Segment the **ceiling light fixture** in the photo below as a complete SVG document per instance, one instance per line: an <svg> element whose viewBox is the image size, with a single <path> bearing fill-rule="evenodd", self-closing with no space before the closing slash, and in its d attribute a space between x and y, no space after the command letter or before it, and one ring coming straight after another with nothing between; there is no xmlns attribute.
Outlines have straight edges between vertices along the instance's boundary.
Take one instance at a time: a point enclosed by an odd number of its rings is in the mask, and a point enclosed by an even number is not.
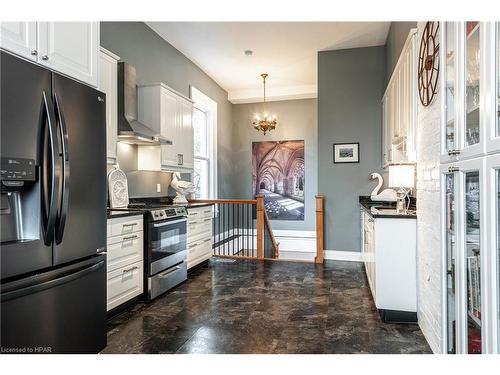
<svg viewBox="0 0 500 375"><path fill-rule="evenodd" d="M264 115L260 116L256 113L255 118L252 123L256 131L262 131L264 135L269 131L274 130L277 124L276 115L269 116L265 109L266 97L266 79L269 75L266 73L262 73L261 76L263 79L263 114Z"/></svg>

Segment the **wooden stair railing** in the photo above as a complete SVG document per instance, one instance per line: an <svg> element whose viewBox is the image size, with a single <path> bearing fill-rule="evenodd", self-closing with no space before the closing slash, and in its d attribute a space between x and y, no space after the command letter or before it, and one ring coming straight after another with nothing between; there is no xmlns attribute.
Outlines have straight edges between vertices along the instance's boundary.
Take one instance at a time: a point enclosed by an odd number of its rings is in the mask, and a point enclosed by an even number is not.
<svg viewBox="0 0 500 375"><path fill-rule="evenodd" d="M265 208L263 195L257 195L255 199L216 199L212 200L200 199L192 199L189 203L207 203L215 205L213 224L214 233L213 250L214 255L224 257L248 258L257 259L276 259L279 255L278 244L275 239L271 228L270 221Z"/></svg>
<svg viewBox="0 0 500 375"><path fill-rule="evenodd" d="M275 259L279 258L279 243L277 243L272 230L270 220L268 214L266 210L264 210L264 244L263 249L265 258L271 258Z"/></svg>
<svg viewBox="0 0 500 375"><path fill-rule="evenodd" d="M324 263L324 196L320 194L315 196L316 204L316 250L315 263L320 264Z"/></svg>

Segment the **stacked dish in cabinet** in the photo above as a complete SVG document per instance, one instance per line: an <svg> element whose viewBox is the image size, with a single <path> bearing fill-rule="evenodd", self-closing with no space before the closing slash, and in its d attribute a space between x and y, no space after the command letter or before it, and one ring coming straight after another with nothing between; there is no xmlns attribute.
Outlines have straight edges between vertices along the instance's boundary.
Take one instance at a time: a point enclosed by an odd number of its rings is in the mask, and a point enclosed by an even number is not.
<svg viewBox="0 0 500 375"><path fill-rule="evenodd" d="M143 293L143 215L130 216L108 219L107 224L107 231L108 235L107 240L107 309L108 311Z"/></svg>
<svg viewBox="0 0 500 375"><path fill-rule="evenodd" d="M188 262L187 267L188 269L201 263L208 259L212 256L213 234L213 225L212 221L213 215L213 205L197 207L188 207L187 239L188 245Z"/></svg>

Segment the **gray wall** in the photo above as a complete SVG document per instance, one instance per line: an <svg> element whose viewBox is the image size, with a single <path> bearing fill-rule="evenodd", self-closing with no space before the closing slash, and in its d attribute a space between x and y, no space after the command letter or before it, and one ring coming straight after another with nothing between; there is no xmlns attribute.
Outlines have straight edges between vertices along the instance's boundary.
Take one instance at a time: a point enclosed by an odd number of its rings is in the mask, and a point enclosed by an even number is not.
<svg viewBox="0 0 500 375"><path fill-rule="evenodd" d="M159 36L145 24L141 22L101 22L100 30L101 46L120 56L122 60L136 66L138 84L154 82L162 82L185 95L190 97L190 85L194 86L217 102L218 106L218 174L219 198L231 198L231 190L230 179L233 163L231 163L232 145L232 105L227 99L227 92L180 52Z"/></svg>
<svg viewBox="0 0 500 375"><path fill-rule="evenodd" d="M381 172L381 147L382 137L381 100L385 87L385 73L386 65L385 46L319 52L318 57L318 183L319 191L325 195L325 250L360 251L360 217L358 199L359 195L368 195L375 185L367 179L371 172ZM333 164L333 143L360 142L360 164Z"/></svg>
<svg viewBox="0 0 500 375"><path fill-rule="evenodd" d="M305 216L304 221L272 221L272 229L303 230L315 230L315 204L314 197L318 191L318 158L317 145L318 141L317 122L317 99L305 99L303 100L295 100L271 102L266 103L266 111L277 115L278 121L277 128L264 136L261 132L254 130L251 123L255 113L262 111L262 104L239 104L233 106L233 157L232 161L235 167L231 185L236 198L247 199L252 198L252 142L270 140L276 141L287 140L304 140L305 156Z"/></svg>
<svg viewBox="0 0 500 375"><path fill-rule="evenodd" d="M399 57L410 30L410 29L418 27L416 22L392 22L389 31L386 41L386 82L388 82L391 76Z"/></svg>

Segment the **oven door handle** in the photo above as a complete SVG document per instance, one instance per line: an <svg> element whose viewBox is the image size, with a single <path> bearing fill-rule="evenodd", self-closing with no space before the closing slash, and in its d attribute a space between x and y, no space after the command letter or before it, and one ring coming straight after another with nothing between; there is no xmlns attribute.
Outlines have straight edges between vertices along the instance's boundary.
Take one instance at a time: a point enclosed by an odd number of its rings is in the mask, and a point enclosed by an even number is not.
<svg viewBox="0 0 500 375"><path fill-rule="evenodd" d="M160 223L153 223L153 227L156 228L163 227L168 225L173 224L184 222L188 221L187 220L185 217L184 219L180 219L171 221L167 221Z"/></svg>
<svg viewBox="0 0 500 375"><path fill-rule="evenodd" d="M174 272L177 271L183 267L180 266L176 266L167 271L158 275L159 278L162 279L166 278L167 277Z"/></svg>

